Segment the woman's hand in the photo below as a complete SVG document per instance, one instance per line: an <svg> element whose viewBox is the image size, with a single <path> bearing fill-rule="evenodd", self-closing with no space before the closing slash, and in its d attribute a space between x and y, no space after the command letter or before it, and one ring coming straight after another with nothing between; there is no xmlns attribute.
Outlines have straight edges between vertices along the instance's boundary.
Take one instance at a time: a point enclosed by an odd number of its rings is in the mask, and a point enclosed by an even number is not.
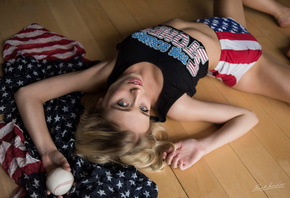
<svg viewBox="0 0 290 198"><path fill-rule="evenodd" d="M63 155L62 153L57 150L52 150L54 151L48 152L41 154L42 162L46 170L47 174L47 175L54 169L58 167L61 167L67 171L71 171L70 165L69 164L67 160ZM47 194L48 194L52 193L48 190L47 189ZM58 198L62 198L62 196L58 196Z"/></svg>
<svg viewBox="0 0 290 198"><path fill-rule="evenodd" d="M229 105L199 101L185 94L177 100L169 110L168 115L171 119L178 121L202 121L211 122L217 124L224 124L218 130L211 134L198 140L190 139L176 143L176 151L170 150L164 153L163 158L167 160L165 161L174 168L178 167L182 170L188 168L198 161L201 157L222 146L237 139L242 136L254 127L259 122L254 112L242 108Z"/></svg>
<svg viewBox="0 0 290 198"><path fill-rule="evenodd" d="M57 150L52 150L54 151L48 152L41 154L42 162L45 168L48 173L54 169L58 167L61 167L66 170L68 171L72 170L70 168L70 166L67 160L63 155L62 153Z"/></svg>
<svg viewBox="0 0 290 198"><path fill-rule="evenodd" d="M176 150L174 151L171 149L166 152L163 153L163 159L165 159L166 163L172 167L175 168L179 168L180 170L184 170L190 167L203 157L205 153L205 150L202 145L200 141L193 139L188 139L175 143L175 146Z"/></svg>

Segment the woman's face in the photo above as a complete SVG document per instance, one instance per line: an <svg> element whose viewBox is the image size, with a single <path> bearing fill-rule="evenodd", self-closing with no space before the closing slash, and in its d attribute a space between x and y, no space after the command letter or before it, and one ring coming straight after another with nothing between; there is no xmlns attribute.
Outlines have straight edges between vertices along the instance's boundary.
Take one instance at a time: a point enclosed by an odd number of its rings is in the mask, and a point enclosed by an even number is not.
<svg viewBox="0 0 290 198"><path fill-rule="evenodd" d="M112 121L120 126L124 130L128 130L133 131L138 134L144 133L148 130L150 123L150 114L151 102L143 83L142 76L138 74L134 73L130 73L122 75L115 83L110 86L101 104L105 111L105 115L106 119Z"/></svg>

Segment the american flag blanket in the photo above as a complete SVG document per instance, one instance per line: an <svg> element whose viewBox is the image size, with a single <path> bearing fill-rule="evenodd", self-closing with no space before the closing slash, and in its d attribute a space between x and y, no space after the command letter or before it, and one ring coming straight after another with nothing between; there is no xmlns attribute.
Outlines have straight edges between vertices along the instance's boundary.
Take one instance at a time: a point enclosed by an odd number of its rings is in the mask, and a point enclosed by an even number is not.
<svg viewBox="0 0 290 198"><path fill-rule="evenodd" d="M85 51L80 43L47 30L38 24L32 24L15 35L5 42L3 54L4 62L2 66L4 76L0 78L0 114L4 114L4 119L0 126L0 162L5 172L20 186L14 197L53 197L53 195L47 195L45 186L46 174L45 170L40 160L40 156L26 130L23 124L20 116L17 110L13 95L20 87L49 77L88 68L95 63L84 58ZM76 128L76 124L83 109L81 102L82 93L73 93L56 99L49 101L44 104L47 125L51 135L57 147L67 158L71 166L73 174L77 183L66 197L157 197L158 191L156 184L132 166L123 166L115 164L94 164L73 154L74 146L74 132Z"/></svg>

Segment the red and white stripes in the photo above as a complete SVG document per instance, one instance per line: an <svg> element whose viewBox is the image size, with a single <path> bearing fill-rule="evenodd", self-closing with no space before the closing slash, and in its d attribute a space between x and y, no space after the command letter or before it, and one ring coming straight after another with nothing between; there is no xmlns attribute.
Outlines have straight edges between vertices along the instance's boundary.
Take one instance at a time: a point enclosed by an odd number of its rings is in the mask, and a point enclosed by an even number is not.
<svg viewBox="0 0 290 198"><path fill-rule="evenodd" d="M79 42L69 39L66 37L57 34L47 30L41 26L37 24L32 24L16 34L4 43L4 47L3 54L4 62L12 59L16 59L17 57L22 55L28 57L32 56L38 60L46 59L47 60L55 60L57 59L68 60L77 55L85 55L85 51L83 47Z"/></svg>
<svg viewBox="0 0 290 198"><path fill-rule="evenodd" d="M209 74L217 78L220 78L223 82L229 86L234 86L240 79L255 63L258 60L262 53L260 44L257 41L251 34L240 33L220 32L216 32L220 40L221 48L221 56L220 61L215 69L210 71Z"/></svg>
<svg viewBox="0 0 290 198"><path fill-rule="evenodd" d="M34 173L41 172L45 171L40 160L35 159L31 157L28 153L24 144L25 139L24 138L22 130L16 125L12 122L8 123L9 124L0 123L0 163L5 171L10 177L12 179L17 183L22 174L24 173L28 175Z"/></svg>

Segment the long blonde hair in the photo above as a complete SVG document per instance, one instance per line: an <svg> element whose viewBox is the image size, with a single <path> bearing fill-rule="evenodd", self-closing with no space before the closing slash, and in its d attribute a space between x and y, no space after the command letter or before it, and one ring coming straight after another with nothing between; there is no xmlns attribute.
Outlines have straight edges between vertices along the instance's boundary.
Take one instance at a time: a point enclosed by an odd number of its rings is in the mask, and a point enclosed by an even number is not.
<svg viewBox="0 0 290 198"><path fill-rule="evenodd" d="M162 158L162 153L171 147L174 148L174 146L171 142L167 141L167 134L164 125L158 122L152 123L151 121L149 130L144 134L140 135L136 140L136 134L131 131L120 131L115 123L109 121L104 118L102 110L100 108L97 112L96 110L85 111L81 118L75 134L75 153L80 156L94 163L103 164L109 162L113 162L126 165L132 165L141 170L156 171L163 169L166 164Z"/></svg>

